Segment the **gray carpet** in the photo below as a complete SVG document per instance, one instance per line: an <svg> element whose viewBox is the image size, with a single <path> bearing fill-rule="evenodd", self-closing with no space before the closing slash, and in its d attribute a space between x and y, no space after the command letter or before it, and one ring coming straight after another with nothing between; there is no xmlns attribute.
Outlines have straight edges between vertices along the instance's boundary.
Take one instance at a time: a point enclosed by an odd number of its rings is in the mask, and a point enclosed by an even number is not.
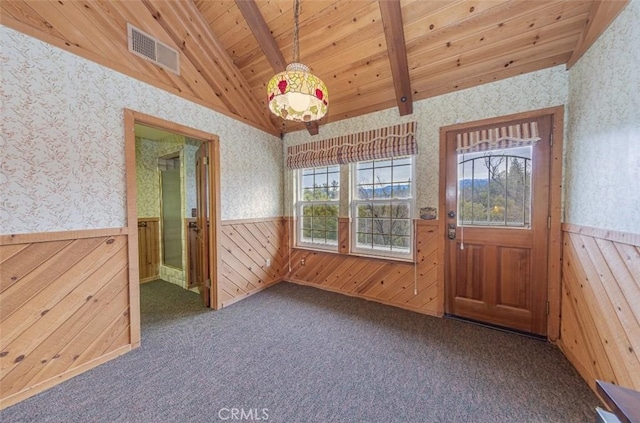
<svg viewBox="0 0 640 423"><path fill-rule="evenodd" d="M215 313L201 308L199 296L164 282L153 282L142 286L142 347L1 412L1 422L203 422L248 420L275 422L593 422L597 399L556 347L541 341L452 320L435 318L311 288L282 283Z"/></svg>

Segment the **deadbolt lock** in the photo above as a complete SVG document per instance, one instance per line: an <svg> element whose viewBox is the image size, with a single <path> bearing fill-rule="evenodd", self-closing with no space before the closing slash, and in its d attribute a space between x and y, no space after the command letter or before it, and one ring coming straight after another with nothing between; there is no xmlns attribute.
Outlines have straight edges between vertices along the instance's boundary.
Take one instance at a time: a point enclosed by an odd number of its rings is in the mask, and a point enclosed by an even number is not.
<svg viewBox="0 0 640 423"><path fill-rule="evenodd" d="M455 240L456 238L456 225L451 223L449 224L448 225L448 238L451 240Z"/></svg>

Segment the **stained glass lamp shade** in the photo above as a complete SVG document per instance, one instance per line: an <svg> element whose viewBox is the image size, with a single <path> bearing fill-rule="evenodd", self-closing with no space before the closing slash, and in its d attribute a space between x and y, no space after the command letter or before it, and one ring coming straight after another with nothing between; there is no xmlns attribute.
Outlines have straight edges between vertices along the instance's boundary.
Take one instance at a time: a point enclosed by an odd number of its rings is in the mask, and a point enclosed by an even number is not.
<svg viewBox="0 0 640 423"><path fill-rule="evenodd" d="M322 80L309 72L309 68L302 63L290 63L285 70L272 77L267 86L267 91L270 111L283 119L304 122L319 120L327 113L328 103L328 89Z"/></svg>

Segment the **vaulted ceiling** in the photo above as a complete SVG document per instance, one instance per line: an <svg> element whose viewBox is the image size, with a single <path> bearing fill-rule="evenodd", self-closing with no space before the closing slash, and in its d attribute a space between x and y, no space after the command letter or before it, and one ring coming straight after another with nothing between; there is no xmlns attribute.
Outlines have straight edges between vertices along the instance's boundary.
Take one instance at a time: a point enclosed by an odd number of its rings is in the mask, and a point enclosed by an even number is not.
<svg viewBox="0 0 640 423"><path fill-rule="evenodd" d="M561 64L573 65L629 1L622 0L302 0L300 12L300 60L327 84L330 97L329 113L320 124L394 107L402 114L411 113L414 101ZM266 84L274 73L283 69L293 56L293 0L179 1L138 0L120 1L70 0L42 1L4 1L0 2L0 23L18 30L275 134L306 128L303 124L283 122L270 114L266 104ZM180 51L180 76L128 53L126 26L128 22ZM310 125L310 133L318 129Z"/></svg>

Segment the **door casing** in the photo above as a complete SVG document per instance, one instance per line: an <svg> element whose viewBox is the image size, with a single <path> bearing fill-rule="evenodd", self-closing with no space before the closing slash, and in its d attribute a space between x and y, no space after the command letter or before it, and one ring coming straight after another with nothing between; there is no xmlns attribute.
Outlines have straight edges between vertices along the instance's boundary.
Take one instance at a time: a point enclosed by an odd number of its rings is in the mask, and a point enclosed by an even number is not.
<svg viewBox="0 0 640 423"><path fill-rule="evenodd" d="M211 277L210 303L213 309L221 308L217 291L218 287L219 264L221 260L220 235L221 220L220 193L220 148L218 136L196 129L124 108L126 193L127 209L128 251L129 269L130 332L132 349L140 346L140 292L138 260L136 176L135 135L135 123L153 127L199 140L210 145L210 163L208 196L210 203L209 247L210 279Z"/></svg>
<svg viewBox="0 0 640 423"><path fill-rule="evenodd" d="M561 198L562 194L562 178L564 111L564 106L553 107L509 115L441 127L440 132L439 193L439 217L441 240L441 256L444 264L445 252L447 247L446 230L446 155L447 134L480 126L491 125L498 125L505 122L523 119L532 119L547 115L551 115L551 145L549 206L550 224L548 246L547 271L547 278L548 282L547 297L549 304L549 312L547 318L547 338L552 342L558 340L560 333L561 270L562 236L561 228L562 212ZM443 280L442 292L448 295L447 282Z"/></svg>

